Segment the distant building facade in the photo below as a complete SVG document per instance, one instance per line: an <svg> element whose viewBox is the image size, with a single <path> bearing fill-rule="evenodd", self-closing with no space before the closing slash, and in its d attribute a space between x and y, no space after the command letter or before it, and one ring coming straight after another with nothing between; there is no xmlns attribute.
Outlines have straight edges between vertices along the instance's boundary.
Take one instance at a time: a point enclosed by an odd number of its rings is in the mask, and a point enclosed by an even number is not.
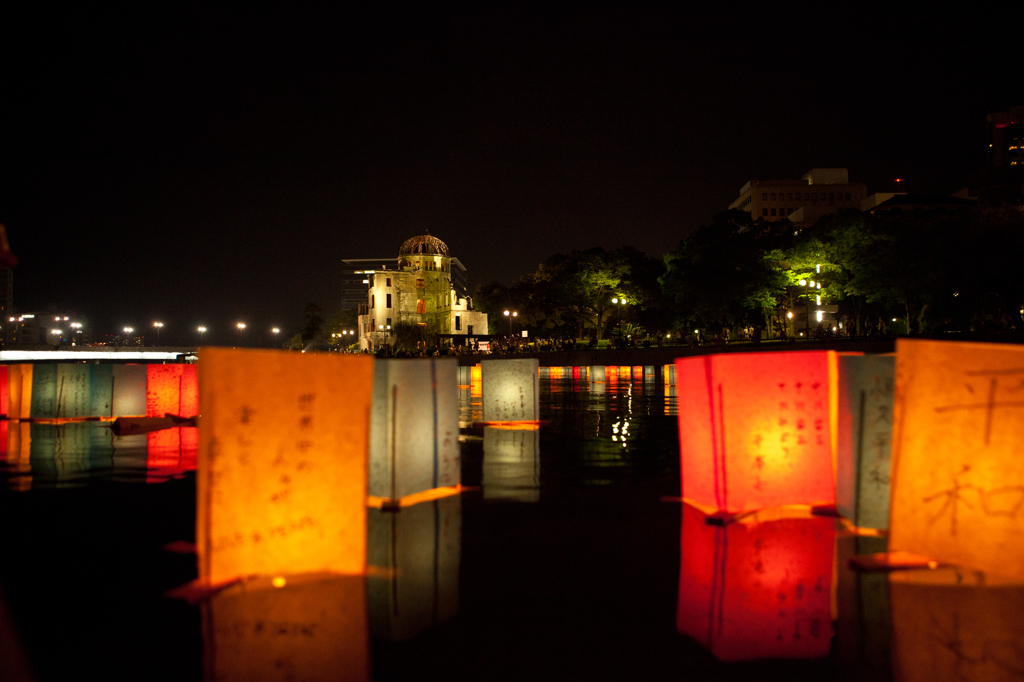
<svg viewBox="0 0 1024 682"><path fill-rule="evenodd" d="M1009 111L989 114L986 118L987 126L987 158L989 167L1024 166L1024 106L1010 107Z"/></svg>
<svg viewBox="0 0 1024 682"><path fill-rule="evenodd" d="M740 190L740 195L728 208L748 211L755 221L760 219L771 221L787 219L798 225L810 225L824 215L850 208L858 210L867 195L865 183L850 183L848 170L844 168L814 168L799 179L787 179L766 181L750 180Z"/></svg>
<svg viewBox="0 0 1024 682"><path fill-rule="evenodd" d="M379 268L352 269L366 280L367 291L358 315L360 349L373 350L385 345L394 345L396 328L400 325L419 325L429 334L458 345L475 336L486 336L488 327L487 314L473 310L472 300L466 292L466 269L458 260L450 256L447 245L439 239L428 234L407 239L401 246L391 268L384 261Z"/></svg>

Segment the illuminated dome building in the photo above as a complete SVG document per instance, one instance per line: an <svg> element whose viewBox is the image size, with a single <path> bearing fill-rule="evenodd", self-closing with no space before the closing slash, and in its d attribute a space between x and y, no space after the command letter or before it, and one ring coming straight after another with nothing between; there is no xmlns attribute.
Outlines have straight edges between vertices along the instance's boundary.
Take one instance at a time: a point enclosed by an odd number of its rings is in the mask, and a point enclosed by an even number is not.
<svg viewBox="0 0 1024 682"><path fill-rule="evenodd" d="M447 245L436 237L426 234L408 239L400 246L396 268L389 270L385 264L379 269L361 271L369 285L367 303L359 310L360 348L374 350L386 344L393 346L395 329L400 325L419 325L443 344L463 345L469 338L487 335L487 314L472 310L472 301L465 290L465 268L457 259L450 256ZM457 272L453 282L453 265Z"/></svg>

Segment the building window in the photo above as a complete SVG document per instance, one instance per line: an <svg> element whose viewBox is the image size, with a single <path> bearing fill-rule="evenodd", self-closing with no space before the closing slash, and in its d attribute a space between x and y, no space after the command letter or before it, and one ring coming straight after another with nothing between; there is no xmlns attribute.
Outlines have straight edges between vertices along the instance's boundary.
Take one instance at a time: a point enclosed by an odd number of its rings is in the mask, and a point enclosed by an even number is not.
<svg viewBox="0 0 1024 682"><path fill-rule="evenodd" d="M772 208L771 211L771 216L773 216L773 217L777 215L777 210L774 208Z"/></svg>
<svg viewBox="0 0 1024 682"><path fill-rule="evenodd" d="M418 299L417 302L417 308L416 312L419 314L426 314L426 299Z"/></svg>
<svg viewBox="0 0 1024 682"><path fill-rule="evenodd" d="M467 330L467 334L469 335L473 335L473 325L468 325Z"/></svg>
<svg viewBox="0 0 1024 682"><path fill-rule="evenodd" d="M791 193L787 193L787 199L788 201L792 201L793 199L793 194Z"/></svg>
<svg viewBox="0 0 1024 682"><path fill-rule="evenodd" d="M460 331L461 329L461 316L457 315L455 317L455 327L456 331Z"/></svg>
<svg viewBox="0 0 1024 682"><path fill-rule="evenodd" d="M851 193L846 193L845 196L846 201L850 201L851 199Z"/></svg>
<svg viewBox="0 0 1024 682"><path fill-rule="evenodd" d="M817 201L817 193L815 192L816 193L811 193L811 200L815 202Z"/></svg>
<svg viewBox="0 0 1024 682"><path fill-rule="evenodd" d="M768 216L768 210L767 208L763 208L762 211L762 215L764 216Z"/></svg>
<svg viewBox="0 0 1024 682"><path fill-rule="evenodd" d="M370 306L371 308L375 308L375 295L373 294L371 294L371 301Z"/></svg>
<svg viewBox="0 0 1024 682"><path fill-rule="evenodd" d="M776 200L776 195L775 193L771 193L770 197L772 202Z"/></svg>
<svg viewBox="0 0 1024 682"><path fill-rule="evenodd" d="M386 306L389 310L392 306L392 294L388 293L387 295L386 293Z"/></svg>
<svg viewBox="0 0 1024 682"><path fill-rule="evenodd" d="M767 201L768 199L768 194L766 193L762 193L762 201Z"/></svg>
<svg viewBox="0 0 1024 682"><path fill-rule="evenodd" d="M392 322L392 318L386 318L386 324L389 329L390 327Z"/></svg>
<svg viewBox="0 0 1024 682"><path fill-rule="evenodd" d="M804 201L808 201L809 199L809 195L808 193L804 193L803 196Z"/></svg>
<svg viewBox="0 0 1024 682"><path fill-rule="evenodd" d="M386 286L391 288L392 284L391 278L386 278ZM390 306L391 305L387 306L390 307Z"/></svg>

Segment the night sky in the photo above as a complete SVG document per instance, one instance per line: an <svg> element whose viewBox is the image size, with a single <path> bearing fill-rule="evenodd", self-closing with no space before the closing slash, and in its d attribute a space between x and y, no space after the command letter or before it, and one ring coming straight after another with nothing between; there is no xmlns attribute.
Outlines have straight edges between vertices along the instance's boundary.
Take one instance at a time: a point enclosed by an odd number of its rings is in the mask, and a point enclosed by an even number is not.
<svg viewBox="0 0 1024 682"><path fill-rule="evenodd" d="M1024 103L1024 60L1019 29L1024 10L937 16L874 11L865 6L781 8L757 14L733 6L716 14L648 10L587 2L572 10L489 4L469 10L450 5L413 15L398 4L362 14L317 16L293 9L263 14L207 8L194 12L151 6L137 16L107 9L4 17L1 216L20 264L15 271L15 308L25 313L57 306L89 317L95 338L129 324L140 330L162 319L165 341L205 323L213 341L229 342L235 321L296 331L305 301L318 301L329 314L338 308L332 272L342 258L394 257L402 240L430 230L468 267L471 287L493 279L510 283L558 251L629 245L658 257L732 201L746 180L798 177L813 167L843 166L871 192L888 190L899 176L910 191L950 193L964 186L968 174L984 165L985 114Z"/></svg>

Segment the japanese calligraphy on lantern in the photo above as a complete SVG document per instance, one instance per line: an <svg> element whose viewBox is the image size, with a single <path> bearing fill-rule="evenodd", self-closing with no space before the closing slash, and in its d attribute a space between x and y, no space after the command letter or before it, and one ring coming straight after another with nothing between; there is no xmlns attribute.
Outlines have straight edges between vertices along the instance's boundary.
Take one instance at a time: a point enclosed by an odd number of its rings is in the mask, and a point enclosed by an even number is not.
<svg viewBox="0 0 1024 682"><path fill-rule="evenodd" d="M200 401L204 412L200 432L197 481L198 489L197 546L201 578L216 582L241 575L316 572L361 573L365 571L367 453L373 366L373 358L266 351L203 349L199 366Z"/></svg>
<svg viewBox="0 0 1024 682"><path fill-rule="evenodd" d="M683 497L704 509L734 512L788 504L831 504L835 502L834 468L837 373L835 352L827 351L775 353L741 353L677 359L678 407Z"/></svg>
<svg viewBox="0 0 1024 682"><path fill-rule="evenodd" d="M837 462L837 507L842 515L852 520L859 527L883 529L888 527L890 488L890 446L892 427L895 356L839 356L839 420Z"/></svg>
<svg viewBox="0 0 1024 682"><path fill-rule="evenodd" d="M938 561L962 565L999 575L1024 578L1024 419L1024 348L1004 345L899 339L897 343L896 398L894 409L893 468L890 549L920 553Z"/></svg>
<svg viewBox="0 0 1024 682"><path fill-rule="evenodd" d="M535 359L523 359L519 360L482 360L483 417L485 422L536 421L540 419L539 402L539 361Z"/></svg>

